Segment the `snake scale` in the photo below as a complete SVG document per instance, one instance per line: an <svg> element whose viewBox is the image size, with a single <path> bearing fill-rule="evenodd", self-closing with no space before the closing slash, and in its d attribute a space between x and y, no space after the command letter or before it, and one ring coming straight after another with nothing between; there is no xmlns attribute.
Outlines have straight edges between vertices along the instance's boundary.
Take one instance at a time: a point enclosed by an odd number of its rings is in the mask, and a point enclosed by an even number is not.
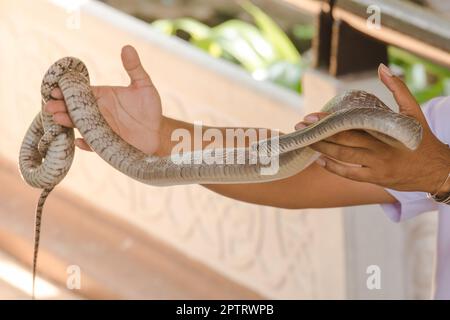
<svg viewBox="0 0 450 320"><path fill-rule="evenodd" d="M415 119L392 111L381 101L373 95L363 91L354 90L335 97L324 106L321 111L331 113L327 117L304 129L280 136L277 141L273 138L253 143L247 148L229 148L214 150L215 154L225 159L222 163L208 163L202 162L178 163L171 156L159 157L148 155L123 141L108 125L98 110L95 98L90 88L88 70L78 58L66 57L55 62L47 71L41 84L42 106L51 99L50 92L58 86L62 91L71 119L87 143L99 156L116 169L134 179L150 185L174 185L200 183L204 184L245 183L270 181L288 177L302 170L315 160L319 154L307 146L342 131L353 129L361 129L388 143L398 147L402 144L413 151L420 143L422 135L422 127ZM33 263L33 299L40 233L41 219L44 202L51 191L66 175L70 168L74 157L74 130L60 126L53 121L51 115L41 110L34 119L26 133L20 149L19 166L23 179L32 187L43 189L36 209ZM279 170L273 175L262 174L262 169L269 165L260 161L251 162L252 157L262 151L267 152L272 157L277 157ZM204 149L183 154L183 158L193 160L204 154Z"/></svg>

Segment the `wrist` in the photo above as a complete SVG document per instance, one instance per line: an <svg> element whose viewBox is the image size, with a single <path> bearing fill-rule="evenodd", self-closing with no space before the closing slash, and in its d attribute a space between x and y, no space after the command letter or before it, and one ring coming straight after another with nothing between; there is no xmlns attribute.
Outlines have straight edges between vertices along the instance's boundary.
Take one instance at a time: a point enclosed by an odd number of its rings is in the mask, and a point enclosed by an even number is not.
<svg viewBox="0 0 450 320"><path fill-rule="evenodd" d="M169 155L170 153L171 143L170 145L171 139L171 133L170 124L169 126L170 119L164 116L162 116L159 132L159 140L158 147L155 153L156 156L163 157Z"/></svg>
<svg viewBox="0 0 450 320"><path fill-rule="evenodd" d="M450 173L446 173L448 174L443 176L446 182L436 191L435 191L434 195L439 198L440 198L450 193Z"/></svg>
<svg viewBox="0 0 450 320"><path fill-rule="evenodd" d="M435 192L436 197L440 198L446 195L450 194L450 171L443 177L446 179L444 184L439 188L436 193Z"/></svg>
<svg viewBox="0 0 450 320"><path fill-rule="evenodd" d="M435 176L434 183L434 188L431 188L429 192L439 198L444 196L450 194L450 149L448 145L445 145L441 155L442 157L439 165L438 166L434 176Z"/></svg>

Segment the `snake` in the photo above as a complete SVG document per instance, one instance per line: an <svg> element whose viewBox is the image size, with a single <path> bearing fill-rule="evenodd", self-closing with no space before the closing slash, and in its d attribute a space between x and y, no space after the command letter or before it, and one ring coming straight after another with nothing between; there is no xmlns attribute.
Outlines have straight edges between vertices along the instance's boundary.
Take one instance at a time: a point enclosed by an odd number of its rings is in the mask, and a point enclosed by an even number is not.
<svg viewBox="0 0 450 320"><path fill-rule="evenodd" d="M50 193L64 178L72 165L75 151L74 142L75 136L73 128L64 127L54 122L51 114L44 111L44 106L51 98L51 91L57 87L61 89L70 118L81 135L94 152L115 169L131 178L148 185L163 186L190 184L229 184L266 182L287 178L303 170L316 160L320 154L308 146L345 130L362 130L382 141L397 148L417 149L422 139L422 126L416 119L392 110L373 94L360 90L350 90L334 97L320 109L328 115L311 125L297 131L256 141L244 147L207 149L188 151L180 155L159 156L146 154L123 140L108 124L99 111L95 97L91 89L88 70L82 61L74 57L65 57L55 62L46 72L41 83L42 107L27 130L21 145L19 157L19 167L22 178L31 186L42 190L35 212L33 260L32 269L32 298L35 298L35 284L42 214L45 201ZM276 160L276 170L269 170Z"/></svg>

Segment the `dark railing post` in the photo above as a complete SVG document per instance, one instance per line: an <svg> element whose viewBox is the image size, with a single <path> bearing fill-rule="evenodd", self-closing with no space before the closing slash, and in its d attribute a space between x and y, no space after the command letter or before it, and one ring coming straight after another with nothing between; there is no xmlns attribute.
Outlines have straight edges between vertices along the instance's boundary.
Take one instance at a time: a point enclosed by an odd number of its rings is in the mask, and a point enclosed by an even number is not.
<svg viewBox="0 0 450 320"><path fill-rule="evenodd" d="M388 57L387 52L387 45L353 28L343 20L335 20L333 23L329 71L332 76L340 76L351 73L376 69L380 63L387 64Z"/></svg>
<svg viewBox="0 0 450 320"><path fill-rule="evenodd" d="M316 35L313 40L312 46L314 55L313 67L318 68L329 68L331 49L332 30L333 22L332 12L332 8L334 4L334 0L326 0L321 3L320 13L316 16L315 21Z"/></svg>
<svg viewBox="0 0 450 320"><path fill-rule="evenodd" d="M348 24L341 20L335 20L333 17L333 9L335 4L335 0L324 0L321 4L321 10L315 20L316 26L316 36L313 41L314 62L313 65L316 68L326 68L332 76L339 76L354 72L359 72L373 69L377 67L380 62L387 63L387 46L381 42L376 40L353 28Z"/></svg>

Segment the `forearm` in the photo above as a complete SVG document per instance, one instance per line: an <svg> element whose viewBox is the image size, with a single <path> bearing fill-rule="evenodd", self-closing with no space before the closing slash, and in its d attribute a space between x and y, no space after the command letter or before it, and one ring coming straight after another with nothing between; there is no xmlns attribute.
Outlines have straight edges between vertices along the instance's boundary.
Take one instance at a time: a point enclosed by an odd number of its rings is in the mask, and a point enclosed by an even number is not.
<svg viewBox="0 0 450 320"><path fill-rule="evenodd" d="M172 136L175 130L187 130L193 139L197 138L199 137L195 137L196 132L194 132L195 128L194 124L171 118L163 117L160 132L160 145L157 152L157 156L167 156L171 154L177 144L181 142ZM229 143L234 147L236 146L241 147L249 147L249 139L239 139L235 134L232 141L226 141L230 136L226 131L240 130L244 135L247 130L252 130L255 134L256 140L270 138L272 131L266 129L239 127L213 127L205 125L201 125L203 126L197 130L201 130L201 143L198 147L203 149L208 147L213 142L202 137L207 130L212 129L219 130L224 141L215 141L216 145L225 146ZM264 131L268 134L264 137L260 137L260 131ZM197 146L193 142L191 145L191 151L197 148Z"/></svg>
<svg viewBox="0 0 450 320"><path fill-rule="evenodd" d="M331 207L389 202L394 202L393 198L379 186L361 183L339 177L331 174L316 164L313 164L301 172L291 177L271 182L244 184L217 184L203 185L207 188L224 196L241 201L258 204L291 209ZM193 124L165 117L162 122L160 147L157 154L161 156L168 156L179 141L172 141L172 132L177 129L187 129L193 137L194 131ZM225 138L225 128L215 128L222 131ZM203 141L203 149L209 142ZM204 130L212 127L203 127Z"/></svg>
<svg viewBox="0 0 450 320"><path fill-rule="evenodd" d="M284 207L288 206L289 199L285 199L279 191L283 189L283 182L276 182L245 184L215 184L203 185L207 188L222 195L238 200L253 203ZM193 138L194 134L194 124L170 118L163 118L161 129L161 138L160 147L157 153L160 156L166 156L170 155L174 147L180 141L174 141L172 138L173 131L179 129L184 129L188 131ZM230 128L226 128L214 127L222 132L222 137L226 138L226 129L232 129ZM201 148L205 148L211 142L202 140ZM202 128L203 132L208 129L213 128L209 126L203 126ZM246 130L250 128L240 128L238 129ZM245 146L248 146L248 141L245 141ZM226 141L222 141L222 145L225 145ZM193 143L191 148L194 148Z"/></svg>
<svg viewBox="0 0 450 320"><path fill-rule="evenodd" d="M161 124L160 135L160 145L157 152L157 155L162 157L170 155L175 146L179 141L174 140L172 137L174 131L177 130L184 129L188 131L193 138L194 134L194 124L171 118L163 117ZM202 148L206 147L207 142L202 139ZM203 126L202 130L209 128L211 128L207 126Z"/></svg>

